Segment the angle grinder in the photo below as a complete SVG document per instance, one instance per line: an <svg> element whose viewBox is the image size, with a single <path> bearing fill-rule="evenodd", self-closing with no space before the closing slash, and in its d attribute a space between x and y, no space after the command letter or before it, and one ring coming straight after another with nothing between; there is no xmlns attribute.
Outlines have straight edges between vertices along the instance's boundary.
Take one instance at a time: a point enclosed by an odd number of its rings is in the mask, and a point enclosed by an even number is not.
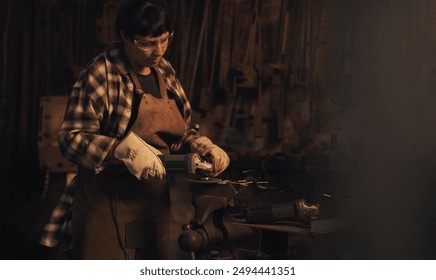
<svg viewBox="0 0 436 280"><path fill-rule="evenodd" d="M187 181L192 183L211 184L219 183L222 179L215 178L210 176L213 172L213 165L205 156L201 156L197 153L180 154L166 155L161 155L159 156L167 172L172 173L186 173L194 176Z"/></svg>

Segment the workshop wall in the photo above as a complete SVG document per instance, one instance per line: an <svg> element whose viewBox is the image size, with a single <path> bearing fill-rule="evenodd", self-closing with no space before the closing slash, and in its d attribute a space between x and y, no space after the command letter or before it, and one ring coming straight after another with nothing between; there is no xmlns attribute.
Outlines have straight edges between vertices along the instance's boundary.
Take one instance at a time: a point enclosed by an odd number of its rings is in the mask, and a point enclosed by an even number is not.
<svg viewBox="0 0 436 280"><path fill-rule="evenodd" d="M428 232L434 232L435 225L434 192L435 143L436 73L436 0L381 0L377 1L315 0L167 0L175 30L175 40L168 53L194 109L194 120L201 124L201 131L229 152L233 164L224 176L235 179L243 179L248 169L251 177L269 181L272 187L290 191L313 202L334 205L334 214L349 208L349 201L358 201L353 206L361 222L355 226L362 233L349 244L347 257L377 258L416 257L433 257L432 246L421 245ZM82 67L96 54L116 39L112 26L120 1L50 0L9 0L0 2L1 34L0 149L1 201L2 219L16 234L1 233L1 239L16 238L22 243L7 256L28 250L28 245L20 241L31 239L40 208L48 207L42 202L45 174L41 167L38 147L42 96L67 96L70 88ZM398 233L401 228L408 234ZM10 176L18 173L26 176Z"/></svg>
<svg viewBox="0 0 436 280"><path fill-rule="evenodd" d="M204 128L217 142L239 152L258 152L268 154L272 152L297 152L313 147L317 133L324 129L328 135L332 130L326 118L321 118L323 104L328 102L331 90L326 88L327 62L331 45L331 2L327 1L236 1L169 1L176 32L176 40L168 54L175 67ZM22 112L8 113L17 119L23 129L19 138L26 142L17 144L21 154L27 154L26 148L36 141L37 129L33 120L37 119L38 112L34 106L41 96L67 95L74 80L83 66L93 56L115 39L112 24L120 1L5 1L2 11L6 29L3 37L5 49L14 60L5 55L3 63L9 71L4 71L3 76L5 93L2 99L4 108L11 106L30 107ZM8 154L8 148L3 153Z"/></svg>
<svg viewBox="0 0 436 280"><path fill-rule="evenodd" d="M330 111L331 97L335 90L328 82L336 80L343 66L332 56L335 46L342 46L341 37L332 32L341 21L336 22L335 1L235 1L185 1L167 1L174 20L176 39L167 54L176 69L194 108L194 120L201 123L201 130L217 143L227 149L235 160L240 156L256 154L263 157L278 154L293 154L300 157L307 151L330 150L337 135ZM37 144L40 140L39 133L42 97L53 96L67 96L70 88L82 67L97 53L116 39L112 27L119 1L39 1L23 0L2 2L3 35L2 78L2 144L0 150L3 160L0 165L2 170L25 163L28 170L36 170L39 164ZM39 175L37 171L32 176L36 179Z"/></svg>

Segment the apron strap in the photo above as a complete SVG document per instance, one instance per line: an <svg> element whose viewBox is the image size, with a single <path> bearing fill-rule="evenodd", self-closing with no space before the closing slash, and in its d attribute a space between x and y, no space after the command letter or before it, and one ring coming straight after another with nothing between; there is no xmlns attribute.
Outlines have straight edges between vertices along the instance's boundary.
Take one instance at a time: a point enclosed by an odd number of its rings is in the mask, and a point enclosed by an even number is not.
<svg viewBox="0 0 436 280"><path fill-rule="evenodd" d="M166 84L160 71L157 66L153 68L155 71L158 77L159 85L160 92L162 96L162 98L167 99L168 99L167 89L166 88Z"/></svg>
<svg viewBox="0 0 436 280"><path fill-rule="evenodd" d="M166 84L162 76L157 68L158 67L152 69L157 72L156 73L158 77L158 84L160 92L161 95L163 99L168 99L167 89L166 88ZM145 94L142 88L137 75L136 72L131 69L129 69L129 72L136 89L141 96L144 94Z"/></svg>

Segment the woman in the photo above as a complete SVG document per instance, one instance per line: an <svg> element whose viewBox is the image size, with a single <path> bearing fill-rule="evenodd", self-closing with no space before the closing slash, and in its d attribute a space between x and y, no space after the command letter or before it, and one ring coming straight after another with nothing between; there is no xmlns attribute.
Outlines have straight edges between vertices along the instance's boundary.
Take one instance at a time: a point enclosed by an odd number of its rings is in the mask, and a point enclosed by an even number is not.
<svg viewBox="0 0 436 280"><path fill-rule="evenodd" d="M79 166L79 172L68 191L73 193L71 231L74 259L168 259L169 215L169 192L165 169L159 157L163 154L197 152L210 158L214 167L214 176L218 175L228 167L229 159L225 152L191 126L190 105L170 63L163 57L173 38L173 33L167 11L163 4L156 0L134 0L125 2L120 9L116 22L116 31L122 39L94 58L85 68L72 89L59 136L60 149L65 157ZM55 211L51 220L59 221L59 214ZM67 200L63 196L63 210Z"/></svg>

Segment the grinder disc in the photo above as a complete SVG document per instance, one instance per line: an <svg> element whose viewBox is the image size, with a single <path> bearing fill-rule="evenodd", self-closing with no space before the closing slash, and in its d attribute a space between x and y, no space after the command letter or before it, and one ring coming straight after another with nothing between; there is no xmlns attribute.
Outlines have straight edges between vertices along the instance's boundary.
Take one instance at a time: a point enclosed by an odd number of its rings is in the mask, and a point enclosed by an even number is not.
<svg viewBox="0 0 436 280"><path fill-rule="evenodd" d="M222 181L222 179L211 177L201 177L199 178L192 178L188 179L188 182L192 183L207 184L214 184L218 183Z"/></svg>

